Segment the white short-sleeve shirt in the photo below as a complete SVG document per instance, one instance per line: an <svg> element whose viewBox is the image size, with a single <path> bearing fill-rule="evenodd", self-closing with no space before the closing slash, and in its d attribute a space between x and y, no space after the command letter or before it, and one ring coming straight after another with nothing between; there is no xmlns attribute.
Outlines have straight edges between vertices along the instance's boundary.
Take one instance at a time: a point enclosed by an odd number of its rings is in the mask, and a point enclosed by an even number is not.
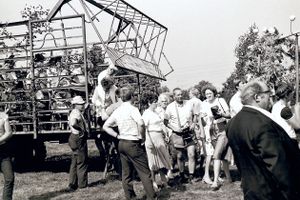
<svg viewBox="0 0 300 200"><path fill-rule="evenodd" d="M186 100L184 100L182 105L179 104L175 101L174 101L167 106L165 114L165 119L169 121L167 122L174 127L183 128L188 126L192 119L192 109L189 103L188 104ZM179 119L178 120L176 108L177 107ZM180 125L179 124L180 121ZM181 125L181 127L179 126Z"/></svg>
<svg viewBox="0 0 300 200"><path fill-rule="evenodd" d="M138 122L143 119L139 111L136 107L132 105L128 102L124 102L117 108L107 120L104 125L111 126L109 127L118 125L119 132L119 137L120 139L129 140L138 140L142 139L142 137L138 130Z"/></svg>

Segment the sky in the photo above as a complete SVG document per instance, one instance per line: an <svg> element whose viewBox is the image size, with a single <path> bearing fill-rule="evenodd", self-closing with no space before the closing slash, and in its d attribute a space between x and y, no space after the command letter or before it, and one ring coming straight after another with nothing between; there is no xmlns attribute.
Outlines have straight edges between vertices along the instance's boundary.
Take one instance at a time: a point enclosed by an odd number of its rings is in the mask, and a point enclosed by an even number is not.
<svg viewBox="0 0 300 200"><path fill-rule="evenodd" d="M222 85L234 70L236 59L234 55L234 50L240 36L247 32L249 26L255 23L261 32L266 28L277 27L280 33L287 36L290 32L290 24L289 17L294 14L297 18L293 23L293 31L296 32L300 31L300 0L192 0L187 0L183 1L175 0L126 0L126 1L152 18L164 25L168 28L168 33L165 45L163 50L175 71L168 76L166 81L162 83L172 89L176 87L187 89L203 80L211 82L220 90ZM36 5L40 4L46 8L52 9L55 4L58 0L2 0L0 3L0 22L21 20L20 11L24 8L25 4L32 5Z"/></svg>

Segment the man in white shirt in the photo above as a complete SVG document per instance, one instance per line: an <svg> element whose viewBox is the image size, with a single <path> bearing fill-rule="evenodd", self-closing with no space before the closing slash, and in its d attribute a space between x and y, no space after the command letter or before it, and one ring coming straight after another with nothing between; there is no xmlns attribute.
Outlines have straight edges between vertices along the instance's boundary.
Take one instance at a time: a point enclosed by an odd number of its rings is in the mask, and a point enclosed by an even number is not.
<svg viewBox="0 0 300 200"><path fill-rule="evenodd" d="M187 181L184 174L184 159L183 155L185 149L188 153L189 171L189 178L191 182L194 176L195 166L195 143L193 139L193 134L191 129L194 125L192 121L193 119L192 106L185 100L183 100L182 94L182 90L179 88L175 88L173 91L175 101L169 104L166 110L164 124L173 131L172 140L173 138L174 146L177 151L177 161L180 173L181 180L183 183Z"/></svg>
<svg viewBox="0 0 300 200"><path fill-rule="evenodd" d="M147 157L144 145L142 144L145 139L145 128L143 120L141 115L138 109L132 105L133 101L133 90L127 87L123 87L120 91L121 97L124 103L121 104L112 114L107 120L104 125L103 128L108 134L119 139L119 143L118 148L120 154L122 167L122 178L123 190L124 190L126 199L131 199L136 197L133 187L133 181L132 177L133 167L135 168L142 182L148 198L151 199L155 199L157 198L152 185L151 174L149 169ZM119 130L119 134L112 129L117 125Z"/></svg>
<svg viewBox="0 0 300 200"><path fill-rule="evenodd" d="M242 109L243 105L241 102L241 98L240 97L241 91L243 87L245 84L246 83L240 80L237 80L236 83L235 88L236 86L237 91L232 97L230 100L229 104L230 108L230 114L232 118L234 116Z"/></svg>

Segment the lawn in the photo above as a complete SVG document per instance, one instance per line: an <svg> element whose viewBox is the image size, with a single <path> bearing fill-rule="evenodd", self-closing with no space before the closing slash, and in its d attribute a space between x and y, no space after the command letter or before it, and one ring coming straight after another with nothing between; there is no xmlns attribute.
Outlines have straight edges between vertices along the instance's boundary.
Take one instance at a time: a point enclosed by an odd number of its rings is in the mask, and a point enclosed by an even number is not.
<svg viewBox="0 0 300 200"><path fill-rule="evenodd" d="M28 199L31 200L46 200L50 199L57 200L104 200L111 199L120 200L125 199L123 193L121 181L114 179L113 176L109 176L107 181L102 180L102 169L103 163L100 162L96 148L92 141L89 141L89 153L90 161L88 178L89 176L89 188L81 189L71 193L65 191L68 184L68 172L70 161L71 152L67 144L46 143L48 155L46 161L43 165L30 167L29 169L19 169L15 176L14 200L20 200ZM174 200L178 199L185 200L191 199L208 200L224 199L239 200L243 199L239 181L237 176L235 176L235 182L231 184L222 186L218 191L212 191L209 186L201 182L198 182L194 184L176 185L173 187L162 190L159 194L159 199L167 199ZM141 182L135 182L134 184L137 195L140 199L145 199L145 196ZM237 174L235 168L232 168L231 172L235 175ZM1 175L0 181L0 185L3 185L3 179Z"/></svg>

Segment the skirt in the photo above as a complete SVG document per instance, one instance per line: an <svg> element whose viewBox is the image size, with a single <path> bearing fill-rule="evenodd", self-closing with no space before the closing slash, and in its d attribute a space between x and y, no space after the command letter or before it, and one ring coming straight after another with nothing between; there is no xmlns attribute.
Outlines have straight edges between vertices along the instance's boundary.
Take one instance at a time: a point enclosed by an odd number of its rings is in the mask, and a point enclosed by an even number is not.
<svg viewBox="0 0 300 200"><path fill-rule="evenodd" d="M161 132L157 132L151 131L147 133L146 138L145 147L146 145L146 151L148 159L148 163L150 170L155 171L165 168L169 170L171 169L171 160L170 155L168 151L168 149L163 137L163 133Z"/></svg>

